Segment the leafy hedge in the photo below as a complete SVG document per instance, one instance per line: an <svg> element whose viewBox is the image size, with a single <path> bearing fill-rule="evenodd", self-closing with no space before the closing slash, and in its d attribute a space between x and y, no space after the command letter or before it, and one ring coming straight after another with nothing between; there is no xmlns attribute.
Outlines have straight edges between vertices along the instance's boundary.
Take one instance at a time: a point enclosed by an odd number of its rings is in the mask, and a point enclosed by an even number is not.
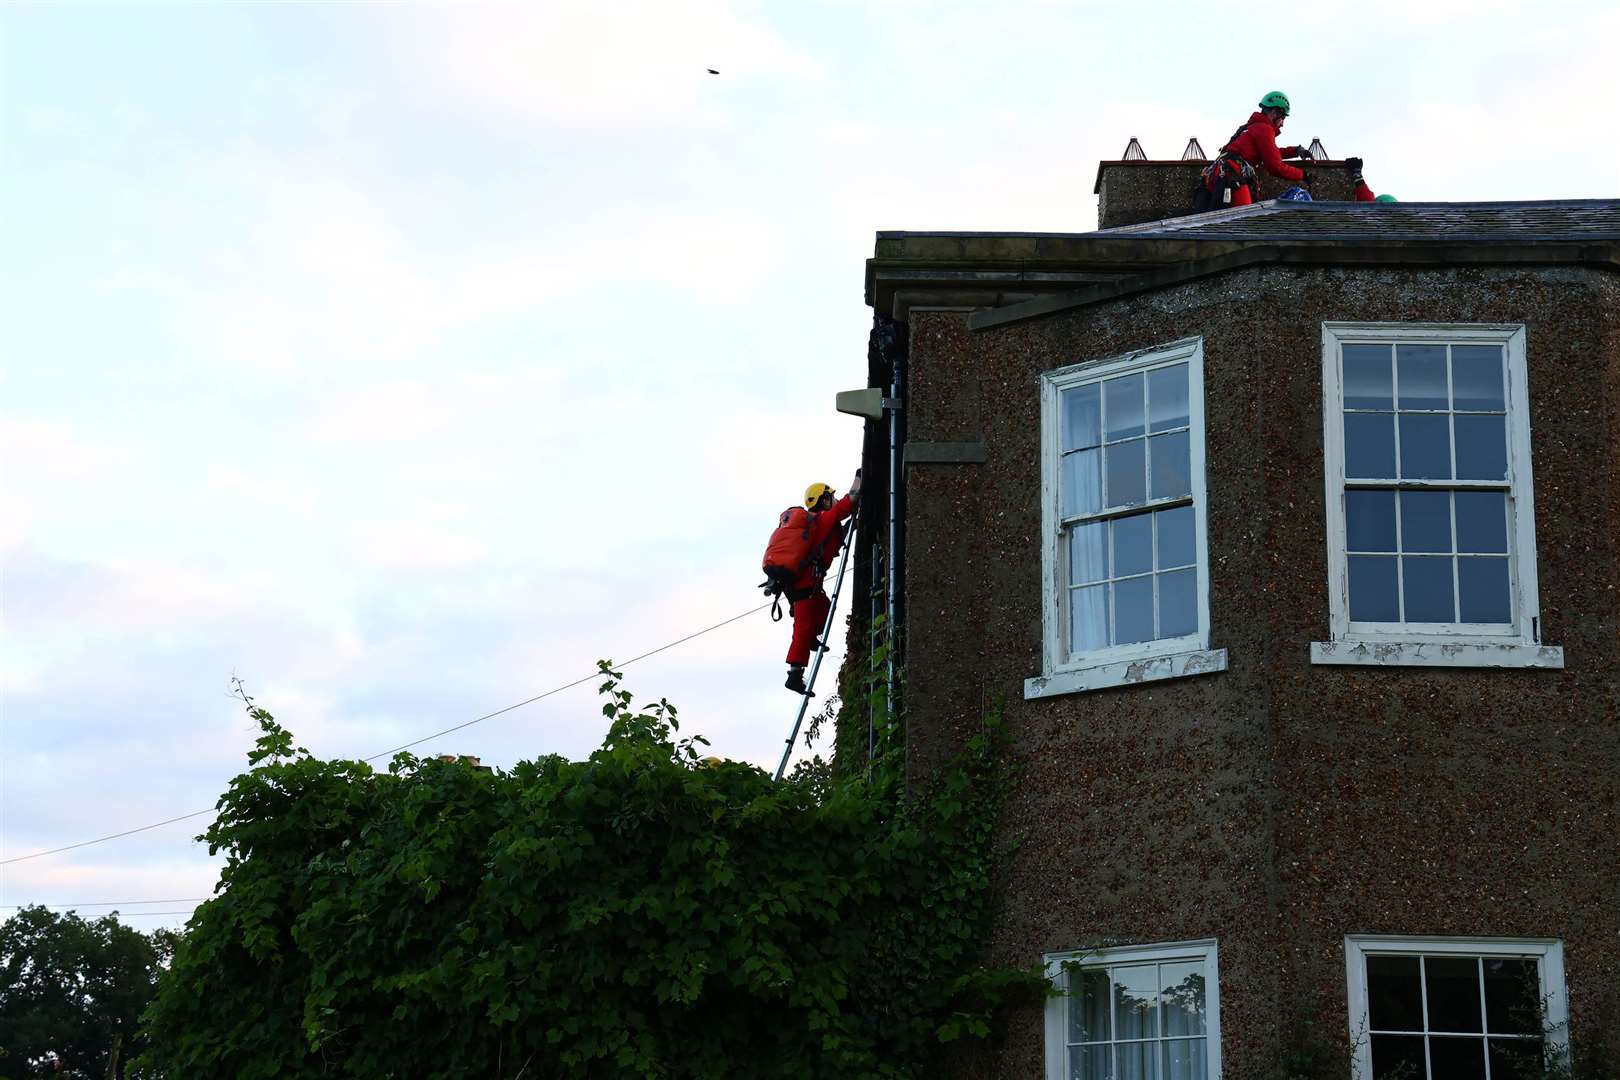
<svg viewBox="0 0 1620 1080"><path fill-rule="evenodd" d="M402 753L381 773L361 762L313 759L263 710L248 704L262 731L247 772L233 780L206 841L228 855L216 897L199 909L147 1016L152 1048L141 1064L161 1075L201 1077L891 1077L928 1075L956 1039L986 1036L999 1003L1043 989L1034 972L987 970L976 964L988 914L993 821L1003 792L992 722L926 797L906 798L887 763L866 777L833 777L818 761L779 784L753 766L701 757L701 739L677 739L676 709L663 700L641 712L604 662L604 711L612 723L602 747L581 763L550 755L497 774Z"/></svg>

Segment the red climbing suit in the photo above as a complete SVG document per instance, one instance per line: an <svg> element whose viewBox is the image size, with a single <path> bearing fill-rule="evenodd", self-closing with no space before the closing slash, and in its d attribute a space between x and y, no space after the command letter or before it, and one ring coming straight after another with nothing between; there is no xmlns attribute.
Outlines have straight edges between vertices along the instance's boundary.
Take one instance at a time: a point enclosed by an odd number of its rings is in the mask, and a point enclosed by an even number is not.
<svg viewBox="0 0 1620 1080"><path fill-rule="evenodd" d="M810 559L806 568L787 590L790 597L803 597L791 602L790 607L793 617L793 634L786 661L789 666L804 667L808 664L812 643L824 625L831 602L822 585L825 574L842 547L843 535L839 525L853 513L854 501L846 494L825 511L816 512L811 526Z"/></svg>
<svg viewBox="0 0 1620 1080"><path fill-rule="evenodd" d="M1357 179L1354 194L1355 201L1362 202L1369 202L1376 201L1376 196L1367 185L1364 180Z"/></svg>
<svg viewBox="0 0 1620 1080"><path fill-rule="evenodd" d="M1256 168L1288 181L1297 182L1304 178L1304 171L1285 163L1276 142L1278 130L1262 112L1255 111L1246 124L1220 152L1240 157ZM1249 205L1252 201L1248 186L1240 184L1232 193L1231 206Z"/></svg>

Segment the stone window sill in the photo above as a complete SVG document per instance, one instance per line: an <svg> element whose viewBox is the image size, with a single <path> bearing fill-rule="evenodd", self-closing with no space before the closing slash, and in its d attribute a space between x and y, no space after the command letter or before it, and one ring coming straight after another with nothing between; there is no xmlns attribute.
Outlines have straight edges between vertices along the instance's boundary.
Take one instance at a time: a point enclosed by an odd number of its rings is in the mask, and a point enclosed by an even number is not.
<svg viewBox="0 0 1620 1080"><path fill-rule="evenodd" d="M1029 700L1226 671L1228 666L1226 649L1194 650L1061 671L1049 675L1025 679L1024 698Z"/></svg>
<svg viewBox="0 0 1620 1080"><path fill-rule="evenodd" d="M1311 642L1311 660L1313 664L1334 665L1429 667L1562 669L1564 665L1563 647L1517 642L1482 643L1462 643L1431 639L1385 640L1346 639L1338 641Z"/></svg>

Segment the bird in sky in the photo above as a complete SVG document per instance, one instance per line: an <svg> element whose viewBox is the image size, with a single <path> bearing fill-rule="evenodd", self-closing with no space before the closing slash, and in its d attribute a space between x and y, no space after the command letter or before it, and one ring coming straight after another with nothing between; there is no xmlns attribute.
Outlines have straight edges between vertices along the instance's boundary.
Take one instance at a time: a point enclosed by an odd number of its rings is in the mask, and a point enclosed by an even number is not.
<svg viewBox="0 0 1620 1080"><path fill-rule="evenodd" d="M707 72L712 75L718 75L719 71L715 69L711 68L706 68Z"/></svg>

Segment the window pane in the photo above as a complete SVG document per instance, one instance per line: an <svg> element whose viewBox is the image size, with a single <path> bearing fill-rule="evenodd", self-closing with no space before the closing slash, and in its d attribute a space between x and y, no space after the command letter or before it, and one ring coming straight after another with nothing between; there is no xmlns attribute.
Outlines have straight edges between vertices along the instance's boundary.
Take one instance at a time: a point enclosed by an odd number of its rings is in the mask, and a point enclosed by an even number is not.
<svg viewBox="0 0 1620 1080"><path fill-rule="evenodd" d="M1115 519L1111 522L1113 545L1113 567L1115 576L1126 576L1146 572L1152 568L1152 515L1143 513Z"/></svg>
<svg viewBox="0 0 1620 1080"><path fill-rule="evenodd" d="M1491 1080L1541 1080L1549 1074L1544 1065L1544 1045L1541 1038L1533 1039L1489 1040L1488 1053L1490 1064Z"/></svg>
<svg viewBox="0 0 1620 1080"><path fill-rule="evenodd" d="M1157 964L1138 965L1111 969L1114 987L1116 1039L1150 1038L1157 1035Z"/></svg>
<svg viewBox="0 0 1620 1080"><path fill-rule="evenodd" d="M1374 622L1399 622L1396 558L1392 556L1349 556L1348 561L1350 618L1355 621Z"/></svg>
<svg viewBox="0 0 1620 1080"><path fill-rule="evenodd" d="M1417 956L1368 956L1366 960L1370 1029L1376 1031L1423 1031L1420 961Z"/></svg>
<svg viewBox="0 0 1620 1080"><path fill-rule="evenodd" d="M1063 391L1064 417L1063 450L1071 450L1098 446L1101 440L1101 420L1100 385L1096 383Z"/></svg>
<svg viewBox="0 0 1620 1080"><path fill-rule="evenodd" d="M1408 479L1451 479L1449 428L1449 417L1442 415L1404 415L1399 416L1401 476Z"/></svg>
<svg viewBox="0 0 1620 1080"><path fill-rule="evenodd" d="M1137 440L1105 447L1107 475L1106 505L1114 507L1144 502L1146 498L1145 469L1145 440Z"/></svg>
<svg viewBox="0 0 1620 1080"><path fill-rule="evenodd" d="M1457 475L1459 479L1490 480L1505 480L1506 474L1505 415L1458 415L1453 418L1456 428L1457 450Z"/></svg>
<svg viewBox="0 0 1620 1080"><path fill-rule="evenodd" d="M1347 530L1347 551L1396 552L1395 491L1346 490L1345 495Z"/></svg>
<svg viewBox="0 0 1620 1080"><path fill-rule="evenodd" d="M1371 1041L1372 1072L1374 1080L1424 1080L1426 1073L1424 1042L1422 1036L1385 1036L1373 1035Z"/></svg>
<svg viewBox="0 0 1620 1080"><path fill-rule="evenodd" d="M1205 988L1204 965L1201 961L1161 964L1160 971L1161 995L1165 1035L1201 1035L1205 1033Z"/></svg>
<svg viewBox="0 0 1620 1080"><path fill-rule="evenodd" d="M1173 367L1158 369L1148 372L1148 388L1150 415L1150 431L1158 431L1187 426L1189 421L1188 402L1188 365L1181 364Z"/></svg>
<svg viewBox="0 0 1620 1080"><path fill-rule="evenodd" d="M1474 957L1429 957L1424 958L1429 1024L1429 1031L1468 1032L1482 1032L1480 972L1478 959Z"/></svg>
<svg viewBox="0 0 1620 1080"><path fill-rule="evenodd" d="M1152 576L1121 581L1112 586L1115 609L1115 626L1114 645L1154 640Z"/></svg>
<svg viewBox="0 0 1620 1080"><path fill-rule="evenodd" d="M1138 373L1104 382L1106 440L1111 441L1144 435L1144 380L1142 374Z"/></svg>
<svg viewBox="0 0 1620 1080"><path fill-rule="evenodd" d="M1401 550L1405 552L1451 552L1450 492L1405 491L1400 494L1401 518Z"/></svg>
<svg viewBox="0 0 1620 1080"><path fill-rule="evenodd" d="M1156 1059L1158 1052L1159 1042L1139 1042L1116 1044L1115 1049L1117 1065L1116 1080L1156 1080Z"/></svg>
<svg viewBox="0 0 1620 1080"><path fill-rule="evenodd" d="M1091 449L1077 452L1063 457L1064 489L1063 512L1066 517L1095 512L1102 508L1101 450Z"/></svg>
<svg viewBox="0 0 1620 1080"><path fill-rule="evenodd" d="M1431 1037L1429 1041L1430 1073L1431 1080L1485 1080L1484 1038Z"/></svg>
<svg viewBox="0 0 1620 1080"><path fill-rule="evenodd" d="M1542 1026L1540 1011L1540 988L1538 962L1528 958L1485 958L1483 962L1487 1025L1487 1030L1494 1033L1541 1034Z"/></svg>
<svg viewBox="0 0 1620 1080"><path fill-rule="evenodd" d="M1450 557L1402 557L1404 622L1456 622L1452 566Z"/></svg>
<svg viewBox="0 0 1620 1080"><path fill-rule="evenodd" d="M1506 407L1503 389L1503 350L1501 346L1458 346L1452 348L1452 375L1454 398L1453 408L1464 411L1489 410L1501 411Z"/></svg>
<svg viewBox="0 0 1620 1080"><path fill-rule="evenodd" d="M1345 473L1347 477L1392 479L1396 477L1395 463L1394 414L1350 414L1344 415L1345 461Z"/></svg>
<svg viewBox="0 0 1620 1080"><path fill-rule="evenodd" d="M1458 572L1460 621L1482 623L1507 623L1511 621L1511 602L1507 559L1499 557L1464 558L1458 559Z"/></svg>
<svg viewBox="0 0 1620 1080"><path fill-rule="evenodd" d="M1155 512L1154 521L1157 532L1157 568L1164 569L1195 564L1195 511L1191 505Z"/></svg>
<svg viewBox="0 0 1620 1080"><path fill-rule="evenodd" d="M1069 590L1071 625L1070 650L1074 653L1082 653L1103 648L1108 645L1107 585L1100 585Z"/></svg>
<svg viewBox="0 0 1620 1080"><path fill-rule="evenodd" d="M1502 492L1456 491L1454 495L1456 524L1457 548L1458 552L1507 554L1506 494Z"/></svg>
<svg viewBox="0 0 1620 1080"><path fill-rule="evenodd" d="M1393 408L1392 385L1391 350L1389 345L1364 345L1344 345L1343 352L1344 380L1344 408L1349 409L1389 409Z"/></svg>
<svg viewBox="0 0 1620 1080"><path fill-rule="evenodd" d="M1158 638L1170 638L1193 634L1197 629L1196 570L1189 569L1160 575L1158 584L1160 609Z"/></svg>
<svg viewBox="0 0 1620 1080"><path fill-rule="evenodd" d="M1098 1046L1076 1047L1070 1049L1071 1075L1072 1080L1108 1080L1112 1076L1111 1063L1111 1047L1105 1044Z"/></svg>
<svg viewBox="0 0 1620 1080"><path fill-rule="evenodd" d="M1109 1021L1109 981L1106 970L1095 968L1069 972L1070 1027L1068 1041L1073 1042L1105 1041L1110 1038Z"/></svg>
<svg viewBox="0 0 1620 1080"><path fill-rule="evenodd" d="M1206 1039L1171 1040L1164 1043L1164 1057L1163 1080L1205 1080L1207 1074Z"/></svg>
<svg viewBox="0 0 1620 1080"><path fill-rule="evenodd" d="M1399 408L1403 410L1445 410L1449 408L1449 398L1445 346L1399 344L1396 349L1399 397Z"/></svg>
<svg viewBox="0 0 1620 1080"><path fill-rule="evenodd" d="M1094 522L1075 526L1070 532L1070 569L1069 584L1076 585L1103 580L1108 577L1107 522Z"/></svg>
<svg viewBox="0 0 1620 1080"><path fill-rule="evenodd" d="M1151 498L1168 498L1190 494L1189 431L1183 431L1151 437Z"/></svg>

